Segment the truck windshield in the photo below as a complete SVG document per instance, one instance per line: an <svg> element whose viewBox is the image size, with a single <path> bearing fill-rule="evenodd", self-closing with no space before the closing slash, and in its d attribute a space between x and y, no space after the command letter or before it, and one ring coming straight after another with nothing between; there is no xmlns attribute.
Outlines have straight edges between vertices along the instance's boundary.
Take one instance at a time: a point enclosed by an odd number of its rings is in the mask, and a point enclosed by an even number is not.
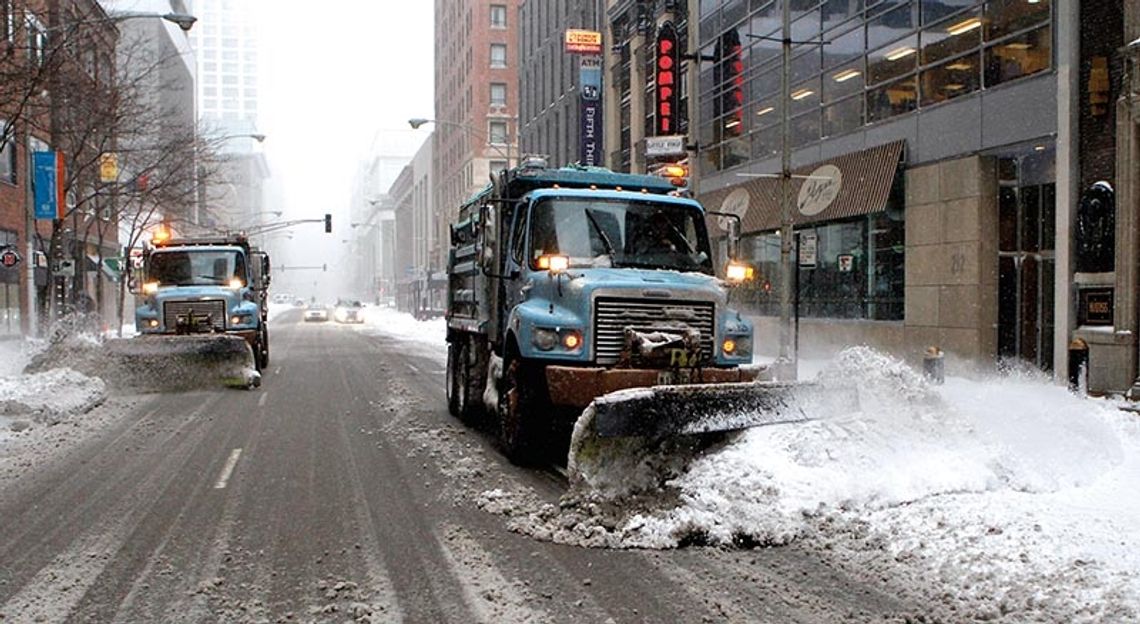
<svg viewBox="0 0 1140 624"><path fill-rule="evenodd" d="M235 278L247 283L246 269L243 253L231 250L192 250L181 249L155 251L150 257L147 273L148 280L158 282L162 285L212 285L227 284Z"/></svg>
<svg viewBox="0 0 1140 624"><path fill-rule="evenodd" d="M702 213L692 206L650 201L631 201L585 198L553 198L540 200L533 208L530 223L531 268L537 268L536 259L544 255L564 255L570 258L571 266L614 266L702 272L711 274L713 270L707 233Z"/></svg>

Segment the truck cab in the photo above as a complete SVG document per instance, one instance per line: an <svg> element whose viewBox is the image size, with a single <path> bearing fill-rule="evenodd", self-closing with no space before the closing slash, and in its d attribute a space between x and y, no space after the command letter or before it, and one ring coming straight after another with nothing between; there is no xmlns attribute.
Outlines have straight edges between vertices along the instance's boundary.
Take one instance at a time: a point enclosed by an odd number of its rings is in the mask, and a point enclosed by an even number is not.
<svg viewBox="0 0 1140 624"><path fill-rule="evenodd" d="M158 239L144 250L141 273L133 279L135 292L142 298L135 312L136 329L142 335L177 335L222 333L240 336L250 345L259 371L268 365L269 341L267 322L267 292L270 278L268 255L253 249L243 237L219 239Z"/></svg>

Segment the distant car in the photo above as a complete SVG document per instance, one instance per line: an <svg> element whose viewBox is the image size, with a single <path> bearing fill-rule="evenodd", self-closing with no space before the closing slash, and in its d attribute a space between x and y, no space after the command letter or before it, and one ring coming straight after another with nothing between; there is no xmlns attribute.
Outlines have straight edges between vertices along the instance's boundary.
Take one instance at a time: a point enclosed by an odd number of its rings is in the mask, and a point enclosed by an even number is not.
<svg viewBox="0 0 1140 624"><path fill-rule="evenodd" d="M340 323L364 323L363 310L363 306L361 302L357 300L350 300L342 299L337 302L334 311L334 319Z"/></svg>
<svg viewBox="0 0 1140 624"><path fill-rule="evenodd" d="M329 318L328 310L322 304L310 304L306 309L304 315L304 321L309 322L327 322Z"/></svg>
<svg viewBox="0 0 1140 624"><path fill-rule="evenodd" d="M305 307L305 304L306 305L304 300L300 298L296 298L293 302L294 307Z"/></svg>

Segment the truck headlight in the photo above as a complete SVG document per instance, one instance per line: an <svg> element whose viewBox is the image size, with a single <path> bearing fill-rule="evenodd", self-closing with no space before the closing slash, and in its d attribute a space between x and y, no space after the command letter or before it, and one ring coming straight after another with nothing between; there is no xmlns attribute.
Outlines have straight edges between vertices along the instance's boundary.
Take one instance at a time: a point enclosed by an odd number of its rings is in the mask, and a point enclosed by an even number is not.
<svg viewBox="0 0 1140 624"><path fill-rule="evenodd" d="M544 328L534 328L532 335L532 344L541 351L551 351L559 342L559 338L558 334L555 330Z"/></svg>
<svg viewBox="0 0 1140 624"><path fill-rule="evenodd" d="M230 318L231 325L243 325L249 323L251 317L248 315L235 315Z"/></svg>
<svg viewBox="0 0 1140 624"><path fill-rule="evenodd" d="M571 351L575 351L581 346L582 342L581 334L575 330L568 330L562 334L562 344L565 349Z"/></svg>
<svg viewBox="0 0 1140 624"><path fill-rule="evenodd" d="M158 319L149 319L151 320L147 321L147 325L152 328L156 328L160 325Z"/></svg>
<svg viewBox="0 0 1140 624"><path fill-rule="evenodd" d="M750 357L752 348L750 336L727 336L722 343L722 350L725 356L739 358Z"/></svg>

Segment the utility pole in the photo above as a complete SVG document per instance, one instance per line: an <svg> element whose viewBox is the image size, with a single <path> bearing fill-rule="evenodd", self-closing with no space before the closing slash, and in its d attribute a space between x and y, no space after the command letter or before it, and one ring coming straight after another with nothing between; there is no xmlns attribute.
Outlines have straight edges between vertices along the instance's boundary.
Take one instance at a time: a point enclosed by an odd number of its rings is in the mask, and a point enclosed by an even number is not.
<svg viewBox="0 0 1140 624"><path fill-rule="evenodd" d="M792 379L798 378L798 357L794 342L792 318L794 269L793 265L794 235L791 192L790 94L791 36L791 21L790 2L783 2L782 7L782 68L781 91L781 191L781 263L780 267L781 279L779 368L787 367Z"/></svg>

